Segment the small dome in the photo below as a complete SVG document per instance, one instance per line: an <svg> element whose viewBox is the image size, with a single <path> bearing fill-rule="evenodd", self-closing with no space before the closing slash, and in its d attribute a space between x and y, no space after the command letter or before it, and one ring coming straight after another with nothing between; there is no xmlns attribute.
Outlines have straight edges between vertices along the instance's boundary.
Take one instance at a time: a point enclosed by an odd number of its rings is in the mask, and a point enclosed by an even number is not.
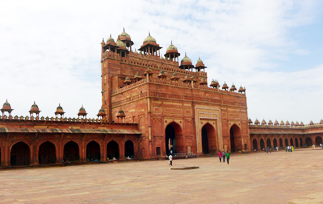
<svg viewBox="0 0 323 204"><path fill-rule="evenodd" d="M311 120L309 125L314 125L313 121Z"/></svg>
<svg viewBox="0 0 323 204"><path fill-rule="evenodd" d="M116 44L118 45L116 46L122 47L126 47L126 45L123 41L119 40L117 40Z"/></svg>
<svg viewBox="0 0 323 204"><path fill-rule="evenodd" d="M273 122L270 120L269 119L268 125L273 125Z"/></svg>
<svg viewBox="0 0 323 204"><path fill-rule="evenodd" d="M86 111L84 107L83 108L83 104L82 106L79 110L81 113L81 111L84 112Z"/></svg>
<svg viewBox="0 0 323 204"><path fill-rule="evenodd" d="M323 124L323 120L321 119L319 124Z"/></svg>
<svg viewBox="0 0 323 204"><path fill-rule="evenodd" d="M184 75L184 79L188 79L190 78L186 75L185 77Z"/></svg>
<svg viewBox="0 0 323 204"><path fill-rule="evenodd" d="M144 39L143 44L147 43L148 42L156 43L156 41L151 35L150 37L150 33L149 31L149 36L145 38L145 41Z"/></svg>
<svg viewBox="0 0 323 204"><path fill-rule="evenodd" d="M121 108L118 113L120 114L124 114L124 112Z"/></svg>
<svg viewBox="0 0 323 204"><path fill-rule="evenodd" d="M115 42L113 38L111 37L111 33L110 36L107 41L108 44L110 42L114 43Z"/></svg>
<svg viewBox="0 0 323 204"><path fill-rule="evenodd" d="M199 57L199 61L198 59L197 64L200 63L204 64L203 63L203 62Z"/></svg>
<svg viewBox="0 0 323 204"><path fill-rule="evenodd" d="M58 107L57 108L57 112L59 110L63 111L63 109L60 105L60 103Z"/></svg>
<svg viewBox="0 0 323 204"><path fill-rule="evenodd" d="M204 67L204 65L203 61L199 58L196 64L196 67Z"/></svg>
<svg viewBox="0 0 323 204"><path fill-rule="evenodd" d="M185 57L181 60L181 64L185 63L189 63L188 64L192 65L192 63L191 59L189 59L186 55L186 54L185 52Z"/></svg>
<svg viewBox="0 0 323 204"><path fill-rule="evenodd" d="M285 124L288 125L290 125L289 121L287 120Z"/></svg>
<svg viewBox="0 0 323 204"><path fill-rule="evenodd" d="M300 126L304 126L304 123L302 122L301 121Z"/></svg>
<svg viewBox="0 0 323 204"><path fill-rule="evenodd" d="M172 77L173 76L177 76L177 73L173 73Z"/></svg>
<svg viewBox="0 0 323 204"><path fill-rule="evenodd" d="M3 105L3 109L7 108L11 108L11 106L8 102L7 99L6 101Z"/></svg>
<svg viewBox="0 0 323 204"><path fill-rule="evenodd" d="M253 123L251 119L249 117L248 122L250 124L252 124Z"/></svg>
<svg viewBox="0 0 323 204"><path fill-rule="evenodd" d="M160 74L164 74L164 71L162 70L158 73Z"/></svg>
<svg viewBox="0 0 323 204"><path fill-rule="evenodd" d="M171 50L177 51L177 47L172 44L172 42L171 40L171 45L167 48L166 53L169 51L173 51Z"/></svg>
<svg viewBox="0 0 323 204"><path fill-rule="evenodd" d="M202 82L206 82L206 79L204 78L201 79Z"/></svg>
<svg viewBox="0 0 323 204"><path fill-rule="evenodd" d="M122 38L127 38L131 39L130 35L126 33L124 28L123 27L123 32L117 37L121 38L124 37Z"/></svg>
<svg viewBox="0 0 323 204"><path fill-rule="evenodd" d="M284 125L284 123L281 119L280 125Z"/></svg>
<svg viewBox="0 0 323 204"><path fill-rule="evenodd" d="M101 109L100 108L99 113L105 113L104 109L103 108L102 106Z"/></svg>
<svg viewBox="0 0 323 204"><path fill-rule="evenodd" d="M261 125L266 125L266 122L263 118Z"/></svg>
<svg viewBox="0 0 323 204"><path fill-rule="evenodd" d="M39 105L35 104L35 100L34 103L31 107L33 110L33 108L37 108L38 110L38 106Z"/></svg>
<svg viewBox="0 0 323 204"><path fill-rule="evenodd" d="M258 125L260 124L259 120L257 119L256 118L255 124Z"/></svg>

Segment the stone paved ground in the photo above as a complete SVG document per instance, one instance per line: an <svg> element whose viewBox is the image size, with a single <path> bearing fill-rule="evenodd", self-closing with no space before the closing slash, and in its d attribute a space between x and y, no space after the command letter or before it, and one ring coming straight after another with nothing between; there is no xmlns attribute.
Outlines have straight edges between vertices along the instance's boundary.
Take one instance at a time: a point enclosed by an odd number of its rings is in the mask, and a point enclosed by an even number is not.
<svg viewBox="0 0 323 204"><path fill-rule="evenodd" d="M31 168L0 171L0 203L137 203L240 203L323 203L323 150L298 149L292 153L287 153L283 151L268 154L261 152L250 154L233 154L230 165L219 162L217 157L212 157L183 160L174 160L174 167L195 165L201 168L193 170L169 170L168 161L149 161L70 166L64 167Z"/></svg>

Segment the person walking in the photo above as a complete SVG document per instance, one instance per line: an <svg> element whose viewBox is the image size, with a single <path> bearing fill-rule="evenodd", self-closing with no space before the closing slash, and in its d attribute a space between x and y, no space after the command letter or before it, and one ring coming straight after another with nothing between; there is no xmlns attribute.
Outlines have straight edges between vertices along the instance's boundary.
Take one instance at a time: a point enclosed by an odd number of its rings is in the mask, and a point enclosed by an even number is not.
<svg viewBox="0 0 323 204"><path fill-rule="evenodd" d="M226 153L223 148L222 152L222 156L224 164L225 162Z"/></svg>
<svg viewBox="0 0 323 204"><path fill-rule="evenodd" d="M220 164L221 162L222 152L220 150L218 153Z"/></svg>
<svg viewBox="0 0 323 204"><path fill-rule="evenodd" d="M230 155L230 151L229 150L226 154L227 162L228 165L229 163Z"/></svg>
<svg viewBox="0 0 323 204"><path fill-rule="evenodd" d="M292 152L294 152L294 147L292 145L292 149L291 147Z"/></svg>
<svg viewBox="0 0 323 204"><path fill-rule="evenodd" d="M172 155L169 155L169 161L170 161L169 165L172 166Z"/></svg>

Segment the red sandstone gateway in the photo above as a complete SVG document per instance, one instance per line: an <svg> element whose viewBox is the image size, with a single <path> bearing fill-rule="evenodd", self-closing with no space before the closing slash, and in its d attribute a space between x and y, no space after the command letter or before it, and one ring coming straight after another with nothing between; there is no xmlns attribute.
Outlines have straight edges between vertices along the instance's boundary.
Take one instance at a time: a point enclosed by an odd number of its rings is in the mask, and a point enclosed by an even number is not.
<svg viewBox="0 0 323 204"><path fill-rule="evenodd" d="M258 119L253 126L252 121L248 120L245 90L241 85L237 93L234 83L231 88L224 82L221 91L219 81L213 79L210 85L212 88L208 87L208 78L203 61L199 58L195 66L187 55L179 62L179 53L177 47L172 44L167 48L165 56L160 56L160 46L150 34L144 40L138 51L132 49L133 43L129 34L123 30L116 41L111 37L106 41L102 41L101 67L102 75L102 106L99 111L97 119L86 118L87 112L83 106L79 109L78 118L64 118L64 111L60 103L55 112L55 117L50 117L39 116L40 111L35 102L32 106L30 112L30 117L11 116L13 110L7 100L3 105L0 121L0 143L1 167L47 164L62 164L92 162L105 162L129 159L143 159L164 158L172 151L174 155L196 155L214 153L223 149L231 152L295 144L295 146L312 145L315 137L315 143L322 143L322 139L318 134L322 135L323 129L323 121L319 124L302 125L297 126L280 124L276 121L274 125L270 122L267 126L265 120L260 126ZM251 140L249 135L251 131Z"/></svg>

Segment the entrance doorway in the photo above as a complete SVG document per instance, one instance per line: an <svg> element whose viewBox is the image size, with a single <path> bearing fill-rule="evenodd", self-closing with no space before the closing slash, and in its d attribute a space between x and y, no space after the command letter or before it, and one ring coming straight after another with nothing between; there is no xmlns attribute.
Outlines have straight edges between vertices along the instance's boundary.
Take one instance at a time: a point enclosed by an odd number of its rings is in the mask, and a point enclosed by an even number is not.
<svg viewBox="0 0 323 204"><path fill-rule="evenodd" d="M127 140L129 141L126 141L125 146L125 157L133 158L134 156L134 146L132 141L131 140Z"/></svg>
<svg viewBox="0 0 323 204"><path fill-rule="evenodd" d="M255 139L253 139L253 150L257 150L258 146L257 148L257 140Z"/></svg>
<svg viewBox="0 0 323 204"><path fill-rule="evenodd" d="M240 151L241 151L243 146L242 145L242 141L240 129L235 123L230 129L230 140L231 148L231 152Z"/></svg>
<svg viewBox="0 0 323 204"><path fill-rule="evenodd" d="M300 147L303 147L302 137L301 139L300 137Z"/></svg>
<svg viewBox="0 0 323 204"><path fill-rule="evenodd" d="M39 164L52 164L56 163L56 149L54 144L48 141L47 141L43 143L42 143L39 148L39 154L38 156Z"/></svg>
<svg viewBox="0 0 323 204"><path fill-rule="evenodd" d="M277 140L275 138L273 141L273 147L276 148L277 146Z"/></svg>
<svg viewBox="0 0 323 204"><path fill-rule="evenodd" d="M30 164L30 149L28 145L26 143L22 142L19 142L12 146L11 151L11 161L10 159L11 166L15 166L28 165Z"/></svg>
<svg viewBox="0 0 323 204"><path fill-rule="evenodd" d="M290 146L294 146L293 139L291 137L290 142Z"/></svg>
<svg viewBox="0 0 323 204"><path fill-rule="evenodd" d="M318 148L320 145L321 143L322 145L322 137L318 136L315 138L315 144Z"/></svg>
<svg viewBox="0 0 323 204"><path fill-rule="evenodd" d="M309 137L307 137L305 142L307 147L312 146L312 139Z"/></svg>
<svg viewBox="0 0 323 204"><path fill-rule="evenodd" d="M204 125L202 129L202 146L203 154L209 154L211 152L215 152L216 148L216 144L215 131L214 127L208 123Z"/></svg>
<svg viewBox="0 0 323 204"><path fill-rule="evenodd" d="M100 146L97 142L93 141L92 141L88 143L86 147L86 157L87 161L96 161L96 162L100 161Z"/></svg>
<svg viewBox="0 0 323 204"><path fill-rule="evenodd" d="M107 145L107 158L111 159L110 160L114 158L117 159L119 159L119 147L118 143L114 141L110 141Z"/></svg>
<svg viewBox="0 0 323 204"><path fill-rule="evenodd" d="M183 138L181 138L182 131L181 127L177 123L173 122L169 124L168 124L165 130L165 139L166 155L168 155L170 154L170 150L172 150L173 154L176 153L184 153L184 143Z"/></svg>
<svg viewBox="0 0 323 204"><path fill-rule="evenodd" d="M260 146L261 150L264 150L265 148L265 144L263 139L261 139L260 142Z"/></svg>
<svg viewBox="0 0 323 204"><path fill-rule="evenodd" d="M72 141L69 142L64 145L64 156L63 158L65 162L68 161L79 161L80 157L79 156L79 148L78 144Z"/></svg>

